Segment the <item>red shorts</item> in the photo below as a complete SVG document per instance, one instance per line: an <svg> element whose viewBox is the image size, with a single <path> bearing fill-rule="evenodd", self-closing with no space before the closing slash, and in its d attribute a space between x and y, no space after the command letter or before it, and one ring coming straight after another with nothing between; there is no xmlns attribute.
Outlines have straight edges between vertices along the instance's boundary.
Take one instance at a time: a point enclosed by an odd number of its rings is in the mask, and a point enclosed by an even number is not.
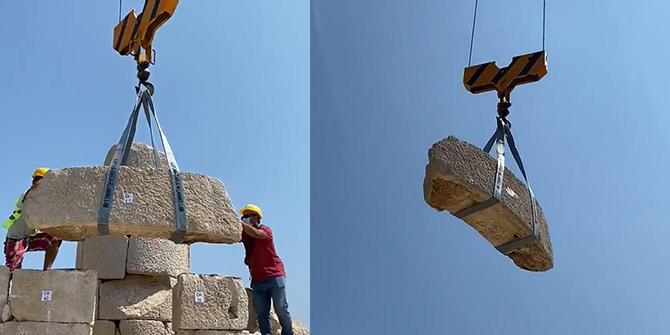
<svg viewBox="0 0 670 335"><path fill-rule="evenodd" d="M12 239L6 238L4 250L6 261L6 266L12 271L16 269L20 269L26 252L33 251L45 251L51 247L57 240L55 237L45 233L39 233L33 236L29 236L23 239Z"/></svg>

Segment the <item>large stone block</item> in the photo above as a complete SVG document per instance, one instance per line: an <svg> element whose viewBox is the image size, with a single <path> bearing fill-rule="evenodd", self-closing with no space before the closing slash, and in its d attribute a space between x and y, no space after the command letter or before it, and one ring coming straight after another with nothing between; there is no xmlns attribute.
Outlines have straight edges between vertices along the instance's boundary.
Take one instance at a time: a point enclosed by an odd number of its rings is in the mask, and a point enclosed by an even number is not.
<svg viewBox="0 0 670 335"><path fill-rule="evenodd" d="M14 321L0 324L0 335L92 335L92 326L85 324L68 323L48 322L19 322Z"/></svg>
<svg viewBox="0 0 670 335"><path fill-rule="evenodd" d="M96 320L93 327L93 334L91 335L117 335L118 331L115 322L106 320Z"/></svg>
<svg viewBox="0 0 670 335"><path fill-rule="evenodd" d="M155 277L147 276L127 275L125 280L112 280L104 282L100 284L99 296L100 304L98 314L98 319L109 320L142 319L147 320L170 321L172 317L172 289L176 282L176 279L168 277Z"/></svg>
<svg viewBox="0 0 670 335"><path fill-rule="evenodd" d="M171 335L171 332L164 323L160 321L146 320L121 320L119 324L120 335Z"/></svg>
<svg viewBox="0 0 670 335"><path fill-rule="evenodd" d="M4 266L0 266L0 321L3 322L7 321L11 319L10 308L8 302L9 290L10 272L8 267Z"/></svg>
<svg viewBox="0 0 670 335"><path fill-rule="evenodd" d="M154 153L152 147L144 143L138 142L133 142L130 149L125 165L130 167L143 168L156 168ZM117 144L114 144L109 150L105 158L103 165L110 165L116 150ZM159 150L159 154L161 163L161 168L165 169L169 168L165 154Z"/></svg>
<svg viewBox="0 0 670 335"><path fill-rule="evenodd" d="M50 170L41 181L39 189L29 194L24 205L22 216L30 227L44 231L64 240L77 241L82 240L89 236L98 235L97 223L100 204L108 167L98 166L96 167L81 167ZM109 234L122 235L133 235L169 239L176 229L171 181L168 171L157 169L142 169L120 166L109 221ZM184 172L182 178L186 203L187 221L187 231L184 242L236 243L241 240L241 224L224 186L219 180L199 174ZM128 201L124 202L124 193Z"/></svg>
<svg viewBox="0 0 670 335"><path fill-rule="evenodd" d="M248 319L248 299L240 278L221 275L209 275L183 274L178 277L178 281L173 290L173 330L243 330L247 327Z"/></svg>
<svg viewBox="0 0 670 335"><path fill-rule="evenodd" d="M429 152L429 160L424 181L424 198L428 205L439 211L446 210L453 214L490 198L495 180L497 161L481 149L451 136L433 145ZM509 170L505 168L501 202L484 210L465 217L464 221L477 231L495 247L532 235L530 201L530 197L526 185L512 174ZM546 220L539 204L537 204L538 232L539 238L531 244L515 249L507 254L519 268L531 271L545 271L553 268L553 254Z"/></svg>
<svg viewBox="0 0 670 335"><path fill-rule="evenodd" d="M176 277L181 274L190 272L190 250L188 245L184 244L176 244L170 240L132 236L128 248L127 268L126 273L156 276L170 275L168 276Z"/></svg>
<svg viewBox="0 0 670 335"><path fill-rule="evenodd" d="M96 308L97 284L96 272L91 270L26 270L16 269L13 274L10 296L11 312L17 321L61 322L66 323L84 323L89 324L93 322Z"/></svg>
<svg viewBox="0 0 670 335"><path fill-rule="evenodd" d="M78 243L77 258L76 268L80 269L93 270L97 271L99 279L123 279L125 276L126 260L128 249L128 237L121 235L109 235L105 236L89 236L83 241Z"/></svg>

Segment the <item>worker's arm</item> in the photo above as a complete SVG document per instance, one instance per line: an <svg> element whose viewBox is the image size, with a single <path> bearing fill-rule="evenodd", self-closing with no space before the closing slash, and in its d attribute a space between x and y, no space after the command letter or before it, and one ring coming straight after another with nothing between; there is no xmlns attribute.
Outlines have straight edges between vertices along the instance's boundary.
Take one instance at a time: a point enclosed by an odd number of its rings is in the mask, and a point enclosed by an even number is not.
<svg viewBox="0 0 670 335"><path fill-rule="evenodd" d="M267 238L267 234L263 231L243 222L242 225L244 232L251 236L252 237L258 239L265 239Z"/></svg>

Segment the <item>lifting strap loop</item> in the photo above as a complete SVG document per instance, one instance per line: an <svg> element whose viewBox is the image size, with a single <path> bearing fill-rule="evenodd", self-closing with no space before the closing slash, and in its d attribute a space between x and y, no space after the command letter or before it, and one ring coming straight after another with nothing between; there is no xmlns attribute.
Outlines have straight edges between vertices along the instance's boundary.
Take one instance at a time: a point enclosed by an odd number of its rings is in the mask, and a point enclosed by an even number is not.
<svg viewBox="0 0 670 335"><path fill-rule="evenodd" d="M538 238L537 227L537 214L535 197L529 184L521 158L516 147L514 139L511 132L511 124L503 117L497 116L497 129L482 150L489 153L495 142L497 149L497 167L495 180L491 198L483 202L474 205L458 212L453 215L461 219L470 215L488 208L500 202L505 167L504 154L504 148L505 138L507 138L510 150L523 176L529 191L530 201L532 235L495 247L499 252L506 254L522 246L532 243Z"/></svg>
<svg viewBox="0 0 670 335"><path fill-rule="evenodd" d="M138 90L137 100L126 127L118 143L114 157L108 168L107 176L105 182L103 195L98 216L98 232L102 235L109 235L109 229L108 225L114 193L114 189L118 178L118 170L121 165L125 165L130 151L136 129L136 125L140 108L144 108L145 114L151 134L151 138L156 166L157 168L161 168L160 156L153 135L153 131L151 123L151 115L154 118L168 162L171 180L175 210L176 226L176 230L170 240L176 243L182 243L186 232L186 206L181 175L180 171L173 153L165 135L160 125L149 90Z"/></svg>

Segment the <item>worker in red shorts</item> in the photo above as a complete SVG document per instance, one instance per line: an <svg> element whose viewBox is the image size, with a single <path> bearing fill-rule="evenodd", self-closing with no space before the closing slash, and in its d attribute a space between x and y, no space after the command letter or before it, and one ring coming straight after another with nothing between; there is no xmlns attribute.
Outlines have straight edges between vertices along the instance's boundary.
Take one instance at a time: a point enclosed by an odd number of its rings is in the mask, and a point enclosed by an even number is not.
<svg viewBox="0 0 670 335"><path fill-rule="evenodd" d="M242 241L246 251L244 262L249 267L251 276L251 287L253 294L253 302L261 335L272 335L270 317L271 305L273 304L281 326L281 335L293 335L291 318L288 308L285 289L285 271L283 263L275 249L272 232L269 227L261 224L262 213L259 207L249 204L241 210L243 225Z"/></svg>
<svg viewBox="0 0 670 335"><path fill-rule="evenodd" d="M45 251L45 256L43 270L47 270L51 268L58 253L62 241L48 234L30 229L21 217L21 209L26 197L30 192L38 189L40 181L49 168L41 168L34 171L33 176L32 187L15 199L15 207L13 213L9 217L1 226L7 230L6 239L4 244L5 262L6 266L12 271L16 269L20 269L26 252L37 251Z"/></svg>

